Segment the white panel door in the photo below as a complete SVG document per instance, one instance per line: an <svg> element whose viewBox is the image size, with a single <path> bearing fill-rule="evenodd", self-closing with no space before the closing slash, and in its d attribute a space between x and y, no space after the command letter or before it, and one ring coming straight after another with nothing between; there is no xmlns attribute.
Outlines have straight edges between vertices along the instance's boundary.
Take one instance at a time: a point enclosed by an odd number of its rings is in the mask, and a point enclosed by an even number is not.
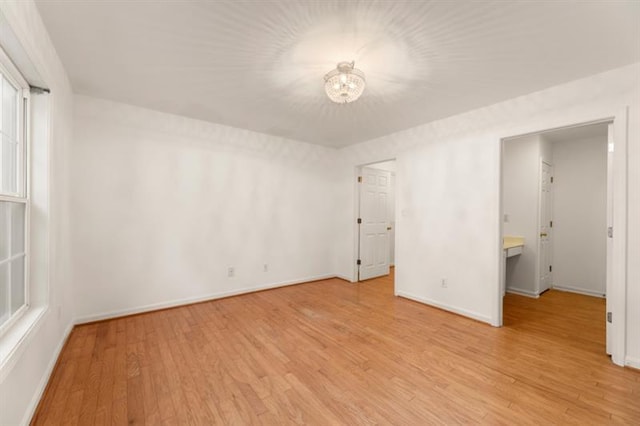
<svg viewBox="0 0 640 426"><path fill-rule="evenodd" d="M371 168L363 167L361 172L362 178L360 185L360 256L359 281L389 274L389 222L388 217L390 194L390 172Z"/></svg>
<svg viewBox="0 0 640 426"><path fill-rule="evenodd" d="M539 294L549 289L552 283L552 182L552 166L542 161L541 170L541 185L539 222L539 261L540 271Z"/></svg>

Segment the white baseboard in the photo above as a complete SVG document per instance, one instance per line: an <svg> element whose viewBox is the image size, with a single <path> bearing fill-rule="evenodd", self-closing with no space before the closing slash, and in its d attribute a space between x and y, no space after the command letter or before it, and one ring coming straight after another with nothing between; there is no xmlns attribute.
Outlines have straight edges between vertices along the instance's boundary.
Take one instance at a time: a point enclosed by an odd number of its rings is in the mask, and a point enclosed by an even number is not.
<svg viewBox="0 0 640 426"><path fill-rule="evenodd" d="M341 275L339 274L334 276L337 278L339 278L346 281L350 283L356 282L357 281L353 281L351 277L347 277L346 275Z"/></svg>
<svg viewBox="0 0 640 426"><path fill-rule="evenodd" d="M625 359L625 366L628 366L640 370L640 358L638 358L626 356Z"/></svg>
<svg viewBox="0 0 640 426"><path fill-rule="evenodd" d="M259 291L303 283L313 281L336 278L336 274L326 274L315 276L252 287L247 287L235 290L213 293L195 297L179 299L136 307L89 315L76 318L75 324L81 324L115 318L130 315L148 312L195 303L202 302Z"/></svg>
<svg viewBox="0 0 640 426"><path fill-rule="evenodd" d="M408 293L401 291L396 291L395 295L422 303L442 309L450 312L477 320L491 325L491 317L475 312L453 306L430 299Z"/></svg>
<svg viewBox="0 0 640 426"><path fill-rule="evenodd" d="M539 298L539 294L533 291L518 288L512 287L510 287L506 289L507 294L508 293L516 294L520 295L533 298Z"/></svg>
<svg viewBox="0 0 640 426"><path fill-rule="evenodd" d="M581 294L589 296L593 296L603 298L607 297L606 296L603 292L599 292L590 290L586 290L574 287L568 286L555 286L554 284L553 289L556 290Z"/></svg>
<svg viewBox="0 0 640 426"><path fill-rule="evenodd" d="M45 371L28 406L20 425L28 425L30 423L39 403L48 384L56 364L63 348L75 324L71 321L65 330L61 339L58 345L52 354L52 355Z"/></svg>

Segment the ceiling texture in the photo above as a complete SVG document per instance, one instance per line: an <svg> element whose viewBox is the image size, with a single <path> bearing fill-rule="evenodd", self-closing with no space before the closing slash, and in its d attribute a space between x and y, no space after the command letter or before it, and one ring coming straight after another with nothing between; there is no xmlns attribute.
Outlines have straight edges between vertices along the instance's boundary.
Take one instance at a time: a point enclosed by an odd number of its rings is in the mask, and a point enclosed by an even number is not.
<svg viewBox="0 0 640 426"><path fill-rule="evenodd" d="M640 1L475 2L459 1L296 1L292 0L250 1L37 0L38 7L70 77L75 92L203 120L327 146L342 147L621 66L640 61ZM353 61L366 74L367 86L359 101L343 105L332 103L324 93L323 76L340 61Z"/></svg>

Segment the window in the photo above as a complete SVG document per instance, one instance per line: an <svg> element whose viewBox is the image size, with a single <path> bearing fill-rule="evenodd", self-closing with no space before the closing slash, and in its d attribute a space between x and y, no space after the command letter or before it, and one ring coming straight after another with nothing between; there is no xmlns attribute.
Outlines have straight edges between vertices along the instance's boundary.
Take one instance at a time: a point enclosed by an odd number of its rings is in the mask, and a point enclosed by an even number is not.
<svg viewBox="0 0 640 426"><path fill-rule="evenodd" d="M28 85L8 60L5 54L0 50L0 194L0 334L7 330L10 325L25 312L29 304L28 283L28 224L29 203L27 155L27 107Z"/></svg>

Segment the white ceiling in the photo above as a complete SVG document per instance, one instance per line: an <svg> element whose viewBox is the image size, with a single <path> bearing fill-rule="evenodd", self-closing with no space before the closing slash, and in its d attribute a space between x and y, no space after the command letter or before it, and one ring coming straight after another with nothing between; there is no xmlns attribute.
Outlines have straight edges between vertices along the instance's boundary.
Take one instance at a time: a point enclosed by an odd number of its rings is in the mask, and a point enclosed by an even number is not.
<svg viewBox="0 0 640 426"><path fill-rule="evenodd" d="M543 2L389 1L165 1L102 1L38 0L38 6L77 93L100 97L241 128L336 147L349 145L613 68L640 61L640 1ZM323 92L323 75L344 60L354 60L367 77L368 85L361 99L351 105L332 104Z"/></svg>

